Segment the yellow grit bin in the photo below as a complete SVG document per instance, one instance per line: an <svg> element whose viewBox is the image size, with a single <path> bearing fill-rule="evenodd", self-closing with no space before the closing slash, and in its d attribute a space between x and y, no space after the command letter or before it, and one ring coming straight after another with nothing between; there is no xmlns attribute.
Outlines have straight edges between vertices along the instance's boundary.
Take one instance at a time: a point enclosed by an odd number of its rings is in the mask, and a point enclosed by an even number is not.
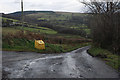
<svg viewBox="0 0 120 80"><path fill-rule="evenodd" d="M35 40L35 48L40 49L40 50L45 49L45 43L41 40Z"/></svg>

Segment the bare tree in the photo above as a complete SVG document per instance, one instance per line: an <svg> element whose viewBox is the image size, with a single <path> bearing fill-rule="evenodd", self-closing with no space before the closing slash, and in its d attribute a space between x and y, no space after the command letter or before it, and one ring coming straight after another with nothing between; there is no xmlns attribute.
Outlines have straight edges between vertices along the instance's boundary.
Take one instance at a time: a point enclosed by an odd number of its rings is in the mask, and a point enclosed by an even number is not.
<svg viewBox="0 0 120 80"><path fill-rule="evenodd" d="M120 2L116 0L117 1L113 2L115 1L111 2L107 0L103 2L102 1L100 2L96 2L100 0L94 0L94 3L93 0L89 0L89 2L88 2L85 0L80 0L81 3L86 4L84 5L88 7L90 12L93 13L115 13L115 12L120 10Z"/></svg>
<svg viewBox="0 0 120 80"><path fill-rule="evenodd" d="M111 1L107 2L108 1L100 2L94 2L96 1L97 1L99 0L95 0L92 3L92 0L89 0L89 2L87 2L84 0L81 2L86 5L84 6L87 6L90 13L93 13L93 19L91 21L91 26L93 38L94 43L101 47L106 48L110 49L108 50L112 50L116 53L120 51L120 26L119 28L120 24L119 20L120 14L120 3L119 1L117 2L112 1L110 2Z"/></svg>

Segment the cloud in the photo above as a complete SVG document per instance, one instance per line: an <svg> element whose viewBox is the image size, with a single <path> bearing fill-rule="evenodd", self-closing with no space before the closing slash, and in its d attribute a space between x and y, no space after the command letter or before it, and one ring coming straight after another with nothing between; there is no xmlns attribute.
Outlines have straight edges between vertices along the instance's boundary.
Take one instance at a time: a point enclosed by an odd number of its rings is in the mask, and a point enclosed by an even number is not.
<svg viewBox="0 0 120 80"><path fill-rule="evenodd" d="M83 12L82 7L83 9L83 5L76 0L24 0L24 8L25 12L27 10L44 10L59 11L74 12ZM1 5L0 8L0 12L9 13L17 11L20 11L21 7L20 9L20 0L1 0L0 5Z"/></svg>

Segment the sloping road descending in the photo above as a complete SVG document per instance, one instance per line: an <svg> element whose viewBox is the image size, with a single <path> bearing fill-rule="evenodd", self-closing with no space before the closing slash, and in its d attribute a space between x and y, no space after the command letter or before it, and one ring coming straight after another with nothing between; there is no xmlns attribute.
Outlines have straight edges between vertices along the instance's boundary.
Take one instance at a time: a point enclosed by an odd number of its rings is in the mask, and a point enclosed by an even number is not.
<svg viewBox="0 0 120 80"><path fill-rule="evenodd" d="M7 77L12 78L118 78L118 73L113 69L109 66L107 65L102 61L98 59L91 56L86 52L89 47L83 47L68 53L54 54L43 54L31 52L11 52L3 51L3 70L8 73L10 74L7 74Z"/></svg>

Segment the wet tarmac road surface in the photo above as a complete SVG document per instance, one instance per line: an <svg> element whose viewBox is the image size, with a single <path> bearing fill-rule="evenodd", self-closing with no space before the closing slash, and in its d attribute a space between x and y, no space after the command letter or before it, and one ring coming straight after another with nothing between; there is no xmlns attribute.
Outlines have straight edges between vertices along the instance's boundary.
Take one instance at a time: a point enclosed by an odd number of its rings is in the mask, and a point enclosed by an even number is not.
<svg viewBox="0 0 120 80"><path fill-rule="evenodd" d="M89 49L88 45L87 47L80 48L71 52L58 54L43 54L32 52L12 52L4 51L2 52L3 60L3 71L9 73L7 76L9 78L118 78L118 72L110 67L111 66L106 65L103 61L97 58L90 56L87 52L88 48Z"/></svg>

